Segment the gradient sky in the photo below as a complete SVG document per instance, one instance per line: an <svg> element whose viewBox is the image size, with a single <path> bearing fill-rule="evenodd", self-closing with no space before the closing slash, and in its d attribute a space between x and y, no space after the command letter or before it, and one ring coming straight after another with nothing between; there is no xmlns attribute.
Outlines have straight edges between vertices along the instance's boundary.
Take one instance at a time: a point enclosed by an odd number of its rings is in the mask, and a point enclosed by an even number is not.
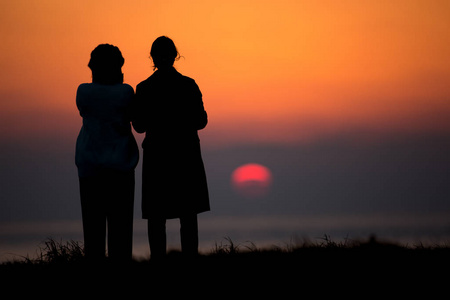
<svg viewBox="0 0 450 300"><path fill-rule="evenodd" d="M161 34L173 38L183 58L175 65L181 72L196 79L204 95L205 105L212 121L206 142L209 146L234 142L291 142L306 141L322 135L357 127L378 132L383 131L449 130L450 66L450 1L284 1L79 1L2 1L0 28L2 38L0 63L2 68L0 78L1 114L11 116L25 115L31 122L35 113L68 115L74 112L74 92L79 82L90 82L90 71L87 67L90 51L100 43L112 43L121 49L125 58L125 81L133 86L151 74L151 62L148 58L152 41ZM13 130L2 128L1 135L18 135L29 130L28 124L19 122ZM40 134L52 134L53 125L50 121L34 125L33 130ZM72 124L59 124L68 128L79 126L79 120L71 120Z"/></svg>
<svg viewBox="0 0 450 300"><path fill-rule="evenodd" d="M175 65L180 72L195 79L202 92L210 123L200 134L212 193L216 209L225 208L222 200L229 196L229 177L235 166L251 162L263 163L272 169L274 177L274 196L281 198L297 199L316 199L322 192L311 188L328 181L317 174L325 170L325 161L344 175L349 168L355 178L364 174L366 182L372 182L373 176L386 177L373 157L373 151L395 148L395 158L403 158L403 143L416 146L412 157L400 162L390 158L382 161L382 165L390 168L405 167L410 174L410 162L418 161L425 152L434 159L420 162L416 169L434 172L427 189L439 188L442 200L447 196L448 171L438 169L450 165L449 160L442 155L449 148L450 120L450 2L445 0L347 1L254 0L203 1L193 0L130 1L92 0L61 1L57 0L2 0L0 15L0 100L0 140L2 147L2 189L9 191L3 195L3 217L9 213L24 213L17 203L28 197L51 198L54 204L70 192L72 207L78 207L76 170L73 161L75 139L82 123L75 105L75 95L78 84L92 81L87 65L90 53L99 43L110 43L119 47L125 58L124 81L134 87L153 72L149 52L153 39L165 34L173 39L182 57ZM442 136L433 144L438 150L421 150L423 145L410 142L413 136ZM364 146L351 166L346 163L355 156L347 151L354 146L353 134ZM352 184L332 181L335 195ZM295 190L297 178L303 178L302 186L310 190ZM403 189L417 181L408 178ZM394 146L380 143L386 141L398 141ZM62 207L56 214L63 217L66 212ZM368 162L365 174L362 166ZM280 180L284 175L292 180Z"/></svg>

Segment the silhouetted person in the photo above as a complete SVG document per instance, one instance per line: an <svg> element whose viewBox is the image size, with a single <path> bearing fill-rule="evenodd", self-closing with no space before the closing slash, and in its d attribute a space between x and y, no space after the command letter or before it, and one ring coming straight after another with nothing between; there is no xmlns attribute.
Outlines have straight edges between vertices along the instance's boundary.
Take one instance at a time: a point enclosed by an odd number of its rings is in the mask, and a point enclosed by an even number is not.
<svg viewBox="0 0 450 300"><path fill-rule="evenodd" d="M150 77L137 85L136 90L137 114L133 126L137 132L146 134L143 144L143 177L142 200L142 214L144 219L148 219L148 231L151 254L152 259L164 257L166 253L166 219L180 218L180 229L182 253L189 256L198 254L198 233L197 214L210 210L207 182L200 147L200 142L197 131L204 128L208 122L202 99L202 95L194 80L177 72L173 66L175 60L179 58L179 54L172 40L167 37L163 36L156 39L152 45L150 53L154 63L154 70L158 69Z"/></svg>
<svg viewBox="0 0 450 300"><path fill-rule="evenodd" d="M84 239L85 255L90 260L102 260L105 256L106 226L108 234L108 255L110 259L121 261L131 260L132 254L132 243L135 177L134 171L139 159L139 154L137 145L131 130L131 110L135 92L131 86L123 83L123 75L121 69L124 63L124 59L119 49L113 45L101 44L92 51L90 60L88 65L92 72L92 83L81 84L78 88L76 98L76 103L83 120L83 124L76 143L76 164L78 168Z"/></svg>

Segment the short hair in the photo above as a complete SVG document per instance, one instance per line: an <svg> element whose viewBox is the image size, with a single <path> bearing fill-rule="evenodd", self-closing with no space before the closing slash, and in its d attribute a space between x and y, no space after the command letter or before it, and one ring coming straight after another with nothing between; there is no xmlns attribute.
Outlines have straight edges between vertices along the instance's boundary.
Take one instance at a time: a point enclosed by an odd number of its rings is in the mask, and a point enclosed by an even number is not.
<svg viewBox="0 0 450 300"><path fill-rule="evenodd" d="M162 67L167 67L173 65L174 61L179 59L180 55L173 41L169 37L165 36L160 36L153 42L150 53L154 63L154 69Z"/></svg>
<svg viewBox="0 0 450 300"><path fill-rule="evenodd" d="M92 82L97 83L111 85L116 84L123 83L123 74L121 69L124 63L124 59L121 52L118 47L108 44L99 44L91 53L91 57L88 66L92 72Z"/></svg>

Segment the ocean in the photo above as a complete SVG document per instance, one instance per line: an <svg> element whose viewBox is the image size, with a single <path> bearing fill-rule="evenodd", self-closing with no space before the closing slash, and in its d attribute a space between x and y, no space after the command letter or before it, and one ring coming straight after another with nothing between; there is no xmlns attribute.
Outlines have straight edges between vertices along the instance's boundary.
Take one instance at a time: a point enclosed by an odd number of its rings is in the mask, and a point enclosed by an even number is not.
<svg viewBox="0 0 450 300"><path fill-rule="evenodd" d="M297 216L289 215L251 216L218 216L211 213L199 214L199 251L204 254L208 254L218 247L227 247L232 242L234 246L242 250L255 248L265 249L273 247L285 248L299 246L305 243L325 243L326 239L341 243L356 241L363 241L375 236L379 241L396 243L405 246L415 247L420 246L450 246L450 213L408 214L385 214L319 215ZM56 241L83 241L82 224L81 220L50 220L48 221L17 221L0 223L0 263L15 260L32 259L38 256L46 240L50 238ZM136 218L134 222L133 255L136 259L148 259L150 255L147 236L147 229L146 220ZM167 220L167 242L168 250L180 250L179 219Z"/></svg>

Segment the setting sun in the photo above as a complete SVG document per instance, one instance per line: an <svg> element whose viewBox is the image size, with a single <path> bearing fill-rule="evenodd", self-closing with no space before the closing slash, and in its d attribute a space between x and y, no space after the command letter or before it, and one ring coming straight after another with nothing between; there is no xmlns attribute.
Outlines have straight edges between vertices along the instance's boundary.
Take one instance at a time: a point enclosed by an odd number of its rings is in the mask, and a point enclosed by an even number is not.
<svg viewBox="0 0 450 300"><path fill-rule="evenodd" d="M234 170L231 176L232 185L236 192L241 195L248 198L259 198L265 196L268 192L272 182L272 175L269 169L262 165L254 163L250 163L241 166Z"/></svg>

